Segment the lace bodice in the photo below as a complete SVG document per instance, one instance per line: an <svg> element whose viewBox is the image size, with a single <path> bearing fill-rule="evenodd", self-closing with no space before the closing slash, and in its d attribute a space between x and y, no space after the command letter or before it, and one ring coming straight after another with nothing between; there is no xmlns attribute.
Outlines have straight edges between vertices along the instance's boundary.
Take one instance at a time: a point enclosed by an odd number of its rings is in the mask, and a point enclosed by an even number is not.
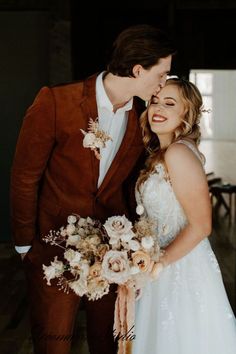
<svg viewBox="0 0 236 354"><path fill-rule="evenodd" d="M139 191L136 187L136 197L137 205L141 205L144 207L144 211L147 216L157 221L157 229L159 238L160 246L163 247L167 246L187 223L187 218L181 206L176 197L170 182L167 171L162 163L158 163L155 168L155 172L149 176L147 180L140 186ZM192 144L181 139L178 143L182 143L189 147L197 156L200 160L201 158L198 152Z"/></svg>

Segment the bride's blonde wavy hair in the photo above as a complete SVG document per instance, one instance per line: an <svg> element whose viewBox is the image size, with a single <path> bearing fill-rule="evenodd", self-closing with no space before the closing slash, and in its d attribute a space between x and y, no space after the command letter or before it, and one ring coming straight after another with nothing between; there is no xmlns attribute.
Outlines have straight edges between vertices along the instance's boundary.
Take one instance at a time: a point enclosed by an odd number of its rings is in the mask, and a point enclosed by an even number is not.
<svg viewBox="0 0 236 354"><path fill-rule="evenodd" d="M202 97L197 87L192 83L184 79L178 78L171 78L166 81L166 86L170 85L174 85L178 87L185 109L184 118L181 123L174 132L171 144L179 140L186 138L191 139L195 144L197 148L199 146L201 134L199 124L201 115L204 110L202 108L203 104ZM143 143L149 155L145 164L145 168L141 172L137 182L137 187L139 187L148 177L151 174L155 171L155 165L159 162L164 162L164 156L168 146L161 149L159 140L156 134L151 129L148 119L148 107L141 115L140 121L143 137ZM204 157L199 150L200 155L204 161Z"/></svg>

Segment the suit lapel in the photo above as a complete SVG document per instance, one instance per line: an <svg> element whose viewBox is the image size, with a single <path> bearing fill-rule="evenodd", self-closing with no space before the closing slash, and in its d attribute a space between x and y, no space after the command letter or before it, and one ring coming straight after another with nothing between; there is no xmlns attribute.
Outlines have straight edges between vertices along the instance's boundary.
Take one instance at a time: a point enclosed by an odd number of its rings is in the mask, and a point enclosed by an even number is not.
<svg viewBox="0 0 236 354"><path fill-rule="evenodd" d="M96 90L95 92L96 79L97 75L94 75L86 80L84 84L84 98L81 104L81 108L83 112L84 116L86 120L86 132L89 124L89 120L91 117L94 121L98 116L98 113L96 99ZM97 183L99 175L99 161L95 156L94 152L90 149L89 148L90 153L91 163L92 168L91 175L94 193L95 192L97 191Z"/></svg>
<svg viewBox="0 0 236 354"><path fill-rule="evenodd" d="M115 173L117 173L117 183L119 178L123 178L117 172L120 164L125 156L126 154L128 156L129 149L132 144L137 132L138 128L138 117L137 117L139 110L134 98L134 102L132 110L129 112L127 126L125 134L120 147L111 165L106 174L102 183L98 190L97 185L99 174L99 160L95 156L94 152L89 149L90 153L92 169L92 178L93 188L94 192L98 195L106 188L110 180ZM81 103L81 108L86 119L86 127L88 127L89 119L91 117L94 121L98 116L95 87L97 74L85 81L84 86L84 92L83 94L84 98Z"/></svg>

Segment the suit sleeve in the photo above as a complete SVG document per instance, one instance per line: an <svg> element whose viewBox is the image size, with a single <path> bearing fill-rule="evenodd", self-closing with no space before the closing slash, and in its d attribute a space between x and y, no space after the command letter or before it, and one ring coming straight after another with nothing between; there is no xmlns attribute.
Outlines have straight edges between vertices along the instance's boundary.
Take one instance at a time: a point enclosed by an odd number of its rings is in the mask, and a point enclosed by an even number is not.
<svg viewBox="0 0 236 354"><path fill-rule="evenodd" d="M16 246L23 246L31 244L36 232L37 207L39 183L44 172L55 142L55 104L53 94L51 89L47 87L43 87L39 92L33 103L26 112L17 142L16 149L11 171L10 192L11 217L12 233L13 239Z"/></svg>

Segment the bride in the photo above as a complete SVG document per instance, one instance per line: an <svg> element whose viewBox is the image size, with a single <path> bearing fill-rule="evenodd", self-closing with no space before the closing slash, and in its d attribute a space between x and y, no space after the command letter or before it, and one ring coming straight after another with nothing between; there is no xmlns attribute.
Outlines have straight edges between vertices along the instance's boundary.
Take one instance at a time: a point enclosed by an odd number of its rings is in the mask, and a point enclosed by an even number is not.
<svg viewBox="0 0 236 354"><path fill-rule="evenodd" d="M136 187L136 197L139 210L143 209L145 214L158 222L158 232L160 244L165 251L157 265L158 279L148 284L136 304L135 339L133 343L133 354L234 354L236 346L236 320L228 300L223 283L220 269L207 237L211 234L211 207L207 182L203 166L205 157L197 150L200 137L199 120L202 110L202 98L196 86L185 80L172 78L167 80L166 84L157 97L153 97L146 112L142 115L141 122L144 138L144 143L149 153L145 169L140 174Z"/></svg>

